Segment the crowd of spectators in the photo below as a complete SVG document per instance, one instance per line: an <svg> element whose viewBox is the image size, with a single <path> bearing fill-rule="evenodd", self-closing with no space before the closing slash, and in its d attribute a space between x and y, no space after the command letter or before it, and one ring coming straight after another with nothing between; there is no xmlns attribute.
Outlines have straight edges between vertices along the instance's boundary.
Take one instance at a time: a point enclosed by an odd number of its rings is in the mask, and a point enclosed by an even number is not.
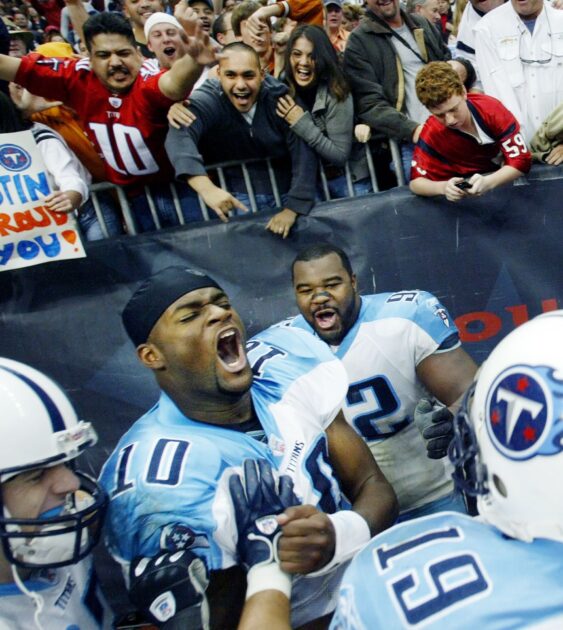
<svg viewBox="0 0 563 630"><path fill-rule="evenodd" d="M426 125L444 124L452 135L487 146L486 153L496 153L487 166L499 170L506 162L506 137L489 133L471 106L467 127L434 118L417 94L416 77L431 62L449 61L464 85L460 96L465 103L468 93L481 93L499 100L514 118L535 160L553 165L561 163L560 130L553 130L563 98L562 14L558 10L558 2L502 0L407 0L365 0L364 4L334 0L284 0L270 5L260 0L187 0L188 19L197 22L197 33L186 33L167 0L65 0L0 0L0 52L23 61L21 68L0 61L0 77L26 83L30 67L42 69L39 91L31 107L16 103L26 121L49 125L77 155L87 174L85 183L106 181L124 188L133 216L124 224L113 193L99 193L102 224L85 233L86 239L116 235L125 230L145 231L216 216L226 221L230 212L281 210L267 228L286 238L299 213L307 213L316 201L372 193L373 187L366 159L371 152L379 191L411 179L414 150ZM277 115L256 124L256 104L245 76L236 78L221 71L222 48L239 41L256 53L260 63L256 81L278 93ZM154 115L140 109L140 102L132 98L132 85L146 86L189 55L194 36L206 52L205 64L196 62L179 98L161 99ZM216 109L205 116L231 122L225 141L213 144L200 129L202 114L197 111L200 89L217 95ZM197 179L211 164L267 158L274 158L275 182L264 164L247 172L230 167L227 177L210 170L203 195ZM100 39L125 38L134 62L130 65L106 49L107 70L92 56ZM79 70L83 80L97 79L101 89L96 106L85 106L75 80ZM285 146L309 145L311 160L288 160L279 155L278 134ZM472 178L477 160L473 154L450 165L453 178ZM285 192L308 177L311 189L287 208ZM84 23L99 20L98 12L110 19L88 39L82 31ZM390 160L389 139L398 142L403 166ZM189 153L172 138L197 133ZM468 185L461 195L446 195L452 201L485 192ZM63 65L45 63L41 57L67 58ZM178 167L194 160L200 165L192 173ZM120 72L136 80L111 81ZM78 214L91 211L88 204L72 209ZM49 74L57 89L42 86ZM168 156L162 150L169 125ZM133 102L131 117L123 103ZM294 171L307 161L307 168L300 173ZM91 58L68 61L69 56Z"/></svg>
<svg viewBox="0 0 563 630"><path fill-rule="evenodd" d="M172 5L164 0L0 0L0 134L30 130L46 165L53 190L43 201L53 212L74 213L86 241L133 231L144 232L212 218L227 222L230 216L252 212L273 212L264 228L279 238L288 238L295 223L321 200L374 194L369 161L373 159L380 190L407 179L413 194L456 202L473 198L527 175L533 159L549 166L563 163L563 11L545 0L456 0L455 6L444 0L366 0L364 5L333 0L282 0L267 5L260 0L181 0ZM245 395L255 381L243 350L244 332L226 296L214 280L189 272L189 283L178 286L178 270L172 269L169 277L151 278L133 297L124 311L124 324L144 365L153 371L163 392L162 407L174 404L206 426L207 400L202 396L202 412L190 408L194 378L182 361L192 361L195 376L206 353L218 356L227 383L243 370L242 396L223 389L220 397L239 407L241 422L253 432L261 420ZM384 480L364 444L339 416L329 427L311 402L312 445L327 427L329 449L314 451L311 466L335 489L338 476L361 520L342 517L318 560L293 572L321 578L323 599L330 591L320 573L352 555L352 548L393 523L396 511L426 508L426 503L404 499L400 481ZM297 300L305 321L326 345L317 347L319 365L333 360L332 349L340 349L342 362L350 345L345 339L358 317L371 324L384 318L363 308L349 260L334 250L303 254L292 271ZM438 313L444 336L429 343L426 357L410 367L415 387L409 417L437 417L431 400L425 414L416 405L420 393L442 363L436 381L444 385L452 374L461 389L442 401L451 407L472 380L475 365L462 354L446 313L429 294L430 330ZM150 460L147 485L161 482L160 458L181 458L191 444L181 439L185 420L170 416L178 427L178 438L141 453L129 433L106 467L119 481L111 499L128 490L126 470L130 456L140 469ZM141 550L129 553L135 579L147 568L135 566L137 552L153 555L168 535L185 536L187 529L168 531L166 522ZM371 469L372 481L387 488L389 502L380 513L365 512L376 494L358 471ZM199 316L205 310L215 322L230 321L209 343ZM287 336L287 323L248 345L249 352ZM330 609L321 597L316 605L298 611L301 622L323 617ZM113 505L114 551L128 542L121 527L125 520ZM198 352L177 359L176 351L186 334ZM131 214L123 216L112 186L124 191ZM95 207L90 197L92 183L109 183ZM398 302L401 314L410 300L400 293L385 297L386 304ZM339 378L342 394L358 382L375 389L373 378L357 382ZM281 372L267 382L293 385L294 373ZM140 499L132 509L161 517L152 505ZM398 143L402 163L391 162L390 140ZM421 469L429 470L423 443L417 433ZM314 515L326 531L326 511L321 503ZM274 345L257 366L286 351ZM399 442L388 469L396 470L403 444ZM361 437L379 440L370 421ZM218 554L211 569L232 569ZM407 483L424 478L404 466ZM337 309L324 301L333 298L342 302ZM341 576L333 572L329 584L336 585ZM349 546L340 548L350 526ZM348 315L346 326L339 324L340 313ZM173 486L174 468L164 484ZM454 370L444 361L461 361Z"/></svg>

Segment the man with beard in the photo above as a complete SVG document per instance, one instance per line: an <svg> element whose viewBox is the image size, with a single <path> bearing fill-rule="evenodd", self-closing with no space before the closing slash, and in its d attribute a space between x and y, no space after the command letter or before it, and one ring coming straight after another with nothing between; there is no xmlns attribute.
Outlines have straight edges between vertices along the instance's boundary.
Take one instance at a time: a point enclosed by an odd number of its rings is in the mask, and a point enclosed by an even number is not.
<svg viewBox="0 0 563 630"><path fill-rule="evenodd" d="M394 521L396 505L394 494L366 447L338 413L346 388L346 372L325 346L303 331L277 327L264 331L245 343L245 329L223 290L212 278L182 267L169 267L148 278L135 292L123 311L123 323L142 364L152 371L162 391L159 401L124 435L102 470L100 481L111 497L108 515L107 542L114 557L130 575L130 587L149 609L155 592L142 573L147 561L157 568L159 555L167 567L172 554L188 551L202 558L211 574L207 591L213 628L235 627L244 597L245 582L236 551L236 523L228 491L228 479L246 459L262 459L293 479L296 494L302 504L288 510L278 548L282 569L289 574L300 574L293 579L293 610L295 627L331 613L336 603L333 597L344 563L373 533L389 526ZM194 605L201 605L205 580L194 591ZM291 577L282 576L284 594L292 591ZM166 570L159 577L160 587L166 582ZM353 509L342 509L349 500Z"/></svg>
<svg viewBox="0 0 563 630"><path fill-rule="evenodd" d="M27 88L32 93L53 100L61 100L75 110L88 136L105 160L106 174L108 181L125 187L134 213L143 231L154 227L143 187L150 184L157 211L163 225L174 225L177 219L168 184L172 179L172 169L164 149L164 140L167 129L166 113L173 102L185 97L201 73L202 67L215 57L207 36L202 35L192 11L184 5L178 4L176 11L188 34L187 53L170 70L153 76L141 71L142 58L136 48L132 30L125 18L116 14L102 13L90 17L84 25L85 40L91 58L78 60L46 58L33 53L20 60L0 55L0 77L13 81Z"/></svg>
<svg viewBox="0 0 563 630"><path fill-rule="evenodd" d="M287 123L275 113L279 97L287 93L287 87L261 71L259 57L254 49L241 42L235 42L224 47L218 66L219 82L210 79L190 97L190 110L196 117L189 127L180 129L171 128L166 141L166 148L171 161L175 165L177 177L189 184L217 214L224 222L232 210L246 210L249 197L244 177L239 166L224 169L228 191L216 186L207 175L204 164L263 158L246 166L250 175L258 211L277 208L265 159L271 156L281 197L282 209L270 219L266 228L286 239L298 215L308 213L313 206L316 192L317 161L313 150L294 134Z"/></svg>
<svg viewBox="0 0 563 630"><path fill-rule="evenodd" d="M451 436L451 413L444 407L433 408L426 398L417 406L418 401L429 394L448 407L454 405L469 386L476 370L475 364L460 346L459 334L450 315L434 296L424 291L406 291L360 296L355 275L347 255L340 249L327 243L308 247L295 258L292 268L293 285L300 315L289 321L288 325L306 330L320 337L343 363L347 371L349 385L343 410L346 420L367 443L375 459L397 494L402 521L445 509L464 511L463 499L454 491L449 463L444 459Z"/></svg>

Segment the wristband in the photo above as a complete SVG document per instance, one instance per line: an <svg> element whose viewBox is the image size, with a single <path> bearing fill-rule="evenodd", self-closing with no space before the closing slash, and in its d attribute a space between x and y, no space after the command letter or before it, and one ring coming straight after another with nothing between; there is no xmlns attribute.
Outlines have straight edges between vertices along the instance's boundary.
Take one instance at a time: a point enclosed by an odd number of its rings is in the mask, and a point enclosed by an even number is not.
<svg viewBox="0 0 563 630"><path fill-rule="evenodd" d="M268 590L276 590L280 591L289 598L291 594L291 576L283 571L275 561L267 564L259 564L252 567L247 574L247 585L246 598L247 600L253 595L261 591Z"/></svg>
<svg viewBox="0 0 563 630"><path fill-rule="evenodd" d="M335 551L332 560L326 565L317 571L306 575L313 577L323 575L329 572L338 565L349 560L362 548L371 540L371 536L370 529L367 522L359 513L352 510L342 510L332 514L327 514L335 530Z"/></svg>

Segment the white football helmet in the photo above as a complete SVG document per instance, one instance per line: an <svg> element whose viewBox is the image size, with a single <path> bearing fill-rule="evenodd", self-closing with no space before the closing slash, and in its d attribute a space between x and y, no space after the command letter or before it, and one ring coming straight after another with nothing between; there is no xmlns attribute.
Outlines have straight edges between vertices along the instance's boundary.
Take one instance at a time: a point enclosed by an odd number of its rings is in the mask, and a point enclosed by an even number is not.
<svg viewBox="0 0 563 630"><path fill-rule="evenodd" d="M454 478L460 488L470 495L477 497L477 508L482 518L509 536L526 541L546 537L563 543L563 309L543 314L520 326L499 343L482 366L454 423L455 436L450 448L450 457L456 468Z"/></svg>
<svg viewBox="0 0 563 630"><path fill-rule="evenodd" d="M106 494L94 480L80 471L74 471L80 482L80 489L68 495L65 504L58 509L32 519L14 518L4 504L2 488L10 479L27 470L50 467L75 459L84 449L96 443L97 436L90 423L79 421L70 402L61 388L41 372L16 361L0 358L0 539L5 557L11 564L25 568L56 567L75 563L87 555L98 541L107 504Z"/></svg>

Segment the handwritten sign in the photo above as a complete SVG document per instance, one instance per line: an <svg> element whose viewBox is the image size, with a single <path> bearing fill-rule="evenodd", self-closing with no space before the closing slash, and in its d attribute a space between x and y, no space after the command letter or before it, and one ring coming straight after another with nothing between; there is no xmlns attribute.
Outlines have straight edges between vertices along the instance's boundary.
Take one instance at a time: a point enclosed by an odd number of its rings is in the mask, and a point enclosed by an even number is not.
<svg viewBox="0 0 563 630"><path fill-rule="evenodd" d="M86 255L78 233L74 215L51 211L42 201L52 191L47 171L40 152L30 131L0 135L0 271L30 266L49 262L81 257Z"/></svg>

